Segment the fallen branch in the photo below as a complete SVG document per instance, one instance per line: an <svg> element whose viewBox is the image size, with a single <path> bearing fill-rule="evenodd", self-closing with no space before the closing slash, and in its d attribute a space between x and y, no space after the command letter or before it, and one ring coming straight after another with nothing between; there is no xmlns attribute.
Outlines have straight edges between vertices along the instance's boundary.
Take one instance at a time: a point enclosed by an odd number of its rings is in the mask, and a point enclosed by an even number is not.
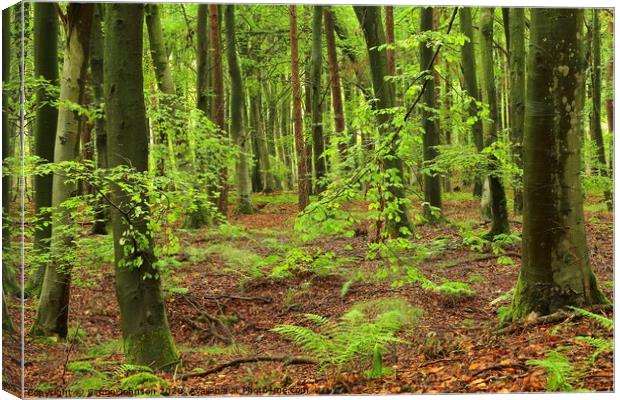
<svg viewBox="0 0 620 400"><path fill-rule="evenodd" d="M520 254L515 252L509 252L502 254L486 254L468 259L464 260L458 260L452 263L446 264L440 267L443 268L451 268L459 266L463 264L481 261L497 258L503 256L522 258Z"/></svg>
<svg viewBox="0 0 620 400"><path fill-rule="evenodd" d="M488 371L506 369L504 368L520 369L527 370L528 368L525 364L521 364L514 363L510 364L497 364L477 370L471 377L475 377L483 373Z"/></svg>
<svg viewBox="0 0 620 400"><path fill-rule="evenodd" d="M258 301L267 304L272 302L272 299L267 297L244 296L236 295L225 295L221 294L223 295L209 296L204 296L203 299L213 300L226 299L242 300L249 301Z"/></svg>
<svg viewBox="0 0 620 400"><path fill-rule="evenodd" d="M286 365L303 364L318 364L317 360L310 358L302 357L280 356L256 356L252 357L248 357L240 358L227 362L204 371L188 373L184 374L179 377L181 380L185 380L189 378L206 376L215 373L219 372L227 368L237 366L244 363L267 362L282 362Z"/></svg>

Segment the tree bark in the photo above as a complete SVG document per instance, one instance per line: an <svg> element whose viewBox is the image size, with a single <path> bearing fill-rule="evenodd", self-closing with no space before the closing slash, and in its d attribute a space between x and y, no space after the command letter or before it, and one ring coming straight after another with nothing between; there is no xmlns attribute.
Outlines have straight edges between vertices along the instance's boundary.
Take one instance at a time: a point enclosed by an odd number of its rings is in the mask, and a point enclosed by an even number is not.
<svg viewBox="0 0 620 400"><path fill-rule="evenodd" d="M244 119L245 109L243 81L236 48L235 23L235 12L234 5L226 5L225 10L226 38L228 67L231 81L231 113L230 117L231 121L231 135L236 144L239 148L239 154L236 166L237 178L237 203L236 212L243 214L249 214L253 212L251 196L252 192L252 184L250 176L249 164L247 158L250 152L250 140L245 129Z"/></svg>
<svg viewBox="0 0 620 400"><path fill-rule="evenodd" d="M461 32L468 38L462 47L461 54L461 66L463 74L463 78L464 88L473 99L469 105L469 116L475 118L472 127L473 140L475 144L477 151L481 152L484 147L483 134L483 125L481 120L478 116L478 108L475 101L482 101L481 99L478 85L476 63L476 58L474 44L474 36L472 24L471 7L464 7L459 10ZM483 180L481 176L476 176L474 183L474 197L482 197L482 192Z"/></svg>
<svg viewBox="0 0 620 400"><path fill-rule="evenodd" d="M140 207L144 213L139 217L135 217L131 222L132 227L147 238L148 243L129 249L121 241L129 228L128 222L116 207L111 212L115 250L116 280L116 292L120 310L125 356L128 363L146 365L155 369L166 366L170 367L178 358L173 339L169 330L159 275L154 267L153 240L147 228L149 208L144 197L136 204L132 204L128 194L119 185L113 185L111 194L112 202L121 209ZM146 121L143 87L142 58L143 4L106 4L105 28L104 77L110 168L122 165L132 166L138 172L148 171L148 133ZM138 267L128 267L125 262L142 259L142 265Z"/></svg>
<svg viewBox="0 0 620 400"><path fill-rule="evenodd" d="M583 35L583 10L534 8L531 11L530 40L530 55L528 60L527 99L524 145L524 215L523 219L522 266L512 304L512 320L521 320L533 312L539 315L548 315L568 305L581 307L608 302L599 289L589 263L583 212L583 197L580 176L582 128L581 123L581 103L578 98L585 76L582 47Z"/></svg>
<svg viewBox="0 0 620 400"><path fill-rule="evenodd" d="M212 108L214 124L221 130L223 136L226 129L225 122L224 88L222 58L221 42L220 37L220 24L217 4L209 4L210 34L210 40L213 50L212 59L213 63L212 82L214 94ZM219 172L218 176L219 194L216 203L219 212L225 217L227 216L228 196L228 175L226 167L222 167Z"/></svg>
<svg viewBox="0 0 620 400"><path fill-rule="evenodd" d="M489 105L490 119L492 120L482 125L485 131L486 141L485 146L490 146L497 140L499 129L499 116L495 85L494 67L493 58L493 8L482 8L480 20L481 56L483 79L484 84L483 89L485 102ZM508 213L504 188L499 171L493 169L488 176L489 182L491 198L492 226L488 235L492 238L497 235L508 233L510 229L508 221ZM494 164L496 160L491 155L491 164Z"/></svg>
<svg viewBox="0 0 620 400"><path fill-rule="evenodd" d="M381 21L381 14L379 6L354 6L355 12L364 34L369 58L374 96L376 98L375 107L378 112L376 116L380 134L384 137L388 137L392 129L392 115L382 111L392 109L396 104L394 83L384 80L388 74L387 65L387 57L385 52L376 48L386 44L385 34ZM409 235L411 227L407 211L405 190L402 185L404 182L402 161L397 155L397 141L392 140L389 149L389 157L381 161L385 170L394 172L394 182L388 183L387 190L392 194L392 200L397 202L394 218L388 220L386 224L386 233L392 237Z"/></svg>
<svg viewBox="0 0 620 400"><path fill-rule="evenodd" d="M525 29L525 10L522 8L510 8L508 12L508 40L510 72L510 134L512 145L512 152L515 163L521 168L523 168L522 154L523 150L523 136L525 109L525 41L524 37ZM518 215L522 214L523 200L523 193L518 184L514 191L514 212Z"/></svg>
<svg viewBox="0 0 620 400"><path fill-rule="evenodd" d="M196 107L208 115L208 80L207 69L208 39L208 4L198 4L197 19L197 28L196 32L197 36L197 52L196 56L197 70L197 79L196 83L197 97Z"/></svg>
<svg viewBox="0 0 620 400"><path fill-rule="evenodd" d="M38 3L34 4L34 69L35 78L42 78L51 85L57 86L59 77L58 66L58 43L59 26L56 6L52 3ZM36 92L37 102L37 107L34 130L35 154L47 162L53 162L55 137L58 118L58 110L52 103L57 99L42 87ZM49 224L35 230L33 248L36 253L47 253L50 247L51 229L50 213L42 213L41 209L51 207L52 201L52 185L53 175L49 174L42 176L34 176L34 213L41 217L41 222ZM40 265L30 274L26 286L26 292L31 294L39 292L45 271L45 265Z"/></svg>
<svg viewBox="0 0 620 400"><path fill-rule="evenodd" d="M314 193L318 194L324 191L326 187L324 180L327 169L327 165L326 158L323 154L325 150L321 104L321 78L322 56L322 6L313 6L312 33L311 62L310 78L311 92L311 113L313 157L315 172L315 178Z"/></svg>
<svg viewBox="0 0 620 400"><path fill-rule="evenodd" d="M342 93L337 55L334 27L334 18L332 10L328 7L325 7L323 12L327 52L328 56L329 74L332 104L334 116L334 129L338 142L338 146L341 160L345 161L347 154L347 149L350 139L346 136L344 112Z"/></svg>
<svg viewBox="0 0 620 400"><path fill-rule="evenodd" d="M298 205L299 211L303 211L309 203L310 183L307 166L307 154L303 131L303 125L301 99L301 88L299 72L299 55L297 25L297 14L295 5L289 5L290 36L291 56L291 75L293 102L293 120L296 152L297 156L298 186Z"/></svg>
<svg viewBox="0 0 620 400"><path fill-rule="evenodd" d="M82 3L70 3L67 9L65 27L65 42L62 78L60 84L60 102L54 152L54 163L78 160L79 132L79 115L72 110L68 103L79 104L83 93L88 60L90 32L94 4ZM77 188L74 183L60 175L53 175L52 207L60 214L52 222L51 252L52 262L46 268L36 318L32 330L34 334L48 336L56 334L63 338L66 337L68 326L71 268L63 259L63 255L71 251L74 247L72 235L63 232L63 228L74 223L70 210L61 205L76 194Z"/></svg>
<svg viewBox="0 0 620 400"><path fill-rule="evenodd" d="M436 100L435 78L432 70L427 72L427 84L426 89L423 94L423 99L425 107L422 111L422 116L424 132L423 137L423 154L425 163L432 163L438 155L437 147L440 143L440 134L435 116ZM441 182L440 175L433 171L424 174L424 196L425 200L424 213L425 218L429 223L434 223L441 219L441 215L435 215L432 211L433 207L441 210ZM420 25L420 32L432 31L434 27L433 18L434 11L433 7L423 7L421 10ZM425 69L430 65L434 52L430 41L424 41L420 43L420 67Z"/></svg>
<svg viewBox="0 0 620 400"><path fill-rule="evenodd" d="M385 6L384 9L385 13L386 29L386 42L389 46L394 44L394 11L393 6ZM388 48L386 52L387 56L388 72L389 75L394 76L396 75L395 60L395 48Z"/></svg>
<svg viewBox="0 0 620 400"><path fill-rule="evenodd" d="M97 107L102 107L104 102L103 85L103 40L104 40L102 27L103 15L105 8L102 4L97 4L93 13L93 24L91 28L91 37L90 58L91 80L93 89L94 101ZM97 167L101 169L106 169L108 165L107 160L107 140L105 120L105 116L101 116L95 120L95 130L96 134L95 143L97 158ZM95 234L107 234L106 224L109 219L107 207L104 200L100 200L96 206L95 215L95 219L92 231Z"/></svg>

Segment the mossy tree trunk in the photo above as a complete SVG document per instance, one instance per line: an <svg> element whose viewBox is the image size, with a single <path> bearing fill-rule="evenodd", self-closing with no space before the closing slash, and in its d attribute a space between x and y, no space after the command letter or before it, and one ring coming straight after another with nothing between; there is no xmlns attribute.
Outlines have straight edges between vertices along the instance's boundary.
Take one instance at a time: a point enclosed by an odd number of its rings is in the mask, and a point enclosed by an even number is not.
<svg viewBox="0 0 620 400"><path fill-rule="evenodd" d="M125 357L128 363L146 365L152 368L171 367L178 357L168 325L160 279L153 265L155 259L152 240L147 230L149 211L145 198L140 199L140 204L132 205L128 193L115 184L112 188L111 200L118 208L114 207L111 212L115 252L116 278L116 293L120 308ZM132 166L138 172L148 171L148 144L149 140L146 119L143 86L142 57L143 45L143 4L118 4L106 4L104 68L105 102L108 132L109 162L112 168L121 165ZM120 211L130 207L141 207L144 213L131 221L132 228L147 238L148 243L140 248L132 248L127 255L122 241L130 223ZM140 258L142 262L139 267L128 267L125 263Z"/></svg>
<svg viewBox="0 0 620 400"><path fill-rule="evenodd" d="M461 54L461 66L463 74L463 78L464 88L473 100L469 104L469 113L470 117L476 117L472 126L473 141L478 152L481 152L484 147L483 134L483 127L481 119L477 118L478 110L476 102L481 100L478 83L476 64L476 56L474 44L474 37L470 7L462 7L459 11L460 24L462 33L468 39L462 47ZM483 181L482 176L476 176L474 182L474 196L478 197L482 197Z"/></svg>
<svg viewBox="0 0 620 400"><path fill-rule="evenodd" d="M396 104L394 83L385 79L388 74L386 49L381 50L377 48L386 44L385 34L381 20L381 12L379 6L354 6L356 15L363 31L368 52L374 95L376 99L375 108L378 112L376 115L378 128L382 137L388 138L393 131L392 115L381 111L394 108ZM398 140L390 140L388 151L388 157L381 161L385 170L391 175L392 182L388 182L387 189L391 194L391 200L397 202L393 217L386 222L386 232L390 237L402 236L410 233L411 226L408 217L404 187L402 160L397 155L397 146Z"/></svg>
<svg viewBox="0 0 620 400"><path fill-rule="evenodd" d="M313 192L317 194L323 192L326 187L324 180L327 169L327 162L326 158L323 154L325 150L321 103L322 92L321 92L322 50L322 14L323 6L313 6L311 59L309 84L311 85L311 121L312 137L313 157L315 172L315 182Z"/></svg>
<svg viewBox="0 0 620 400"><path fill-rule="evenodd" d="M91 80L95 105L102 108L104 102L103 91L103 32L102 28L105 6L101 4L97 4L93 13L93 24L91 28L91 39L90 58ZM101 169L106 169L108 165L107 160L107 140L105 120L105 116L98 118L95 122L95 126L96 136L95 140L97 167ZM95 234L107 234L106 224L109 220L109 214L104 200L100 200L96 206L95 217L92 232Z"/></svg>
<svg viewBox="0 0 620 400"><path fill-rule="evenodd" d="M514 161L519 167L523 167L522 155L523 151L523 136L525 109L525 12L524 8L510 8L508 11L509 16L507 41L509 39L510 89L510 134L512 145L512 152ZM515 214L521 214L523 206L523 194L519 184L514 190L514 210Z"/></svg>
<svg viewBox="0 0 620 400"><path fill-rule="evenodd" d="M250 138L245 128L245 107L243 81L241 70L239 65L236 47L235 24L235 12L234 5L228 5L225 9L226 39L228 67L231 81L231 95L230 99L231 105L230 117L231 121L231 136L239 148L239 155L236 166L236 181L237 199L236 212L243 214L249 214L253 212L252 199L251 200L252 188L248 158L250 151Z"/></svg>
<svg viewBox="0 0 620 400"><path fill-rule="evenodd" d="M304 140L301 97L301 87L299 69L299 55L297 25L297 13L295 5L290 5L289 10L291 61L291 74L293 105L293 119L295 142L295 146L297 157L298 195L298 207L301 212L309 205L310 184L310 178L308 168L306 145Z"/></svg>
<svg viewBox="0 0 620 400"><path fill-rule="evenodd" d="M490 120L483 124L485 139L485 146L490 146L498 140L498 135L500 128L499 121L499 115L495 83L493 52L493 22L494 8L481 8L480 13L480 32L481 54L481 63L483 79L483 97L489 108L489 116ZM488 236L492 238L497 235L508 233L510 229L508 221L508 214L506 196L500 172L494 167L488 175L491 199L492 226ZM495 164L497 160L491 155L491 164Z"/></svg>
<svg viewBox="0 0 620 400"><path fill-rule="evenodd" d="M582 130L581 123L582 104L578 97L585 78L585 70L581 43L583 39L583 10L534 8L531 12L530 39L530 55L528 61L527 97L524 144L524 201L522 265L512 304L512 319L519 320L533 312L539 315L550 314L563 307L571 305L580 307L607 302L597 284L589 262L583 211L583 195L580 180Z"/></svg>
<svg viewBox="0 0 620 400"><path fill-rule="evenodd" d="M34 334L47 336L55 334L66 338L68 326L71 273L71 266L64 257L68 252L75 251L72 233L70 227L75 223L71 215L72 210L63 206L64 202L76 195L77 188L75 183L57 173L53 178L52 206L57 214L52 221L51 253L52 261L46 268L36 317L32 330ZM78 160L79 132L79 123L80 117L69 105L70 103L79 104L82 97L88 62L90 32L94 4L82 3L69 3L64 27L66 38L59 100L61 104L59 108L54 151L54 163Z"/></svg>
<svg viewBox="0 0 620 400"><path fill-rule="evenodd" d="M432 163L438 155L437 147L440 143L440 134L436 118L436 94L435 81L433 71L427 71L429 75L425 76L428 81L423 95L424 107L422 111L422 116L424 132L423 137L423 154L425 163ZM432 211L437 208L441 213L441 176L432 170L424 174L424 196L425 200L424 213L425 218L429 223L434 223L441 219L441 215ZM433 7L424 7L421 9L420 26L420 32L432 31L434 26L433 19L434 15L434 11ZM424 41L420 43L420 62L421 68L426 69L431 63L433 56L433 48L430 41Z"/></svg>

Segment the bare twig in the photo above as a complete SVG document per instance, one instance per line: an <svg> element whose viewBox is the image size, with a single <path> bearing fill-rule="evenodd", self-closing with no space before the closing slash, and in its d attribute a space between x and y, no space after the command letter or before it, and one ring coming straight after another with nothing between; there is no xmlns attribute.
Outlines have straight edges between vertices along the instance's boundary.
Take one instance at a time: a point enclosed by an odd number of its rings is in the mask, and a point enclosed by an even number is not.
<svg viewBox="0 0 620 400"><path fill-rule="evenodd" d="M233 360L214 367L204 371L190 373L184 374L179 377L180 380L185 380L189 378L206 376L224 370L224 369L246 363L265 362L282 362L286 365L301 364L318 364L318 361L314 359L305 357L279 356L255 356L251 357L246 357Z"/></svg>

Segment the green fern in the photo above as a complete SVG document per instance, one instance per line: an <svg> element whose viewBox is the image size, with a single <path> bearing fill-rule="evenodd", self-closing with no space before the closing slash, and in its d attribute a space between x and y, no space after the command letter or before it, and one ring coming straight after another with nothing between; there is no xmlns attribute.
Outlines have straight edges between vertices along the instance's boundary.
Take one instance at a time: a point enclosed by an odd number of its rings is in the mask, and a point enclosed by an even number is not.
<svg viewBox="0 0 620 400"><path fill-rule="evenodd" d="M604 328L609 331L613 331L614 324L613 320L600 315L581 308L575 307L568 307L577 313L585 317L593 320Z"/></svg>
<svg viewBox="0 0 620 400"><path fill-rule="evenodd" d="M421 312L401 299L382 299L355 305L337 321L313 314L306 314L305 317L316 326L316 331L310 328L294 325L277 325L272 330L290 339L297 345L314 355L320 363L322 369L330 368L340 370L355 363L368 363L372 361L373 368L368 375L377 376L387 373L382 364L382 356L389 344L405 342L394 334L414 321Z"/></svg>
<svg viewBox="0 0 620 400"><path fill-rule="evenodd" d="M547 391L571 391L573 390L572 386L568 383L572 370L571 364L567 357L556 350L554 350L547 353L547 356L543 359L529 360L525 363L528 365L543 367L547 373Z"/></svg>
<svg viewBox="0 0 620 400"><path fill-rule="evenodd" d="M579 336L574 338L575 340L596 348L596 350L592 353L590 357L593 363L599 355L604 352L613 351L614 347L613 339L596 338L588 336L584 337L585 336Z"/></svg>
<svg viewBox="0 0 620 400"><path fill-rule="evenodd" d="M113 374L119 377L124 377L132 373L145 372L152 373L154 372L150 367L142 365L127 364L123 364L116 368Z"/></svg>

